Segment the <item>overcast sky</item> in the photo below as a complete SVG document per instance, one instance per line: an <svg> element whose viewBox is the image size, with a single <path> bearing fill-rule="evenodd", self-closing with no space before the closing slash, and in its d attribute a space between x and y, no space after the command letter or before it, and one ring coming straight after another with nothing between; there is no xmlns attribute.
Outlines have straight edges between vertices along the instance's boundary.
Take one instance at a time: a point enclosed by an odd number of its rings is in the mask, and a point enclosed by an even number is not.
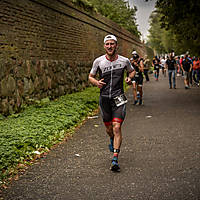
<svg viewBox="0 0 200 200"><path fill-rule="evenodd" d="M129 5L131 6L135 5L137 8L138 9L136 13L137 23L139 26L138 25L138 29L142 34L142 38L140 39L144 39L146 40L147 38L149 26L149 17L151 13L154 9L156 0L150 0L147 2L144 0L129 0Z"/></svg>

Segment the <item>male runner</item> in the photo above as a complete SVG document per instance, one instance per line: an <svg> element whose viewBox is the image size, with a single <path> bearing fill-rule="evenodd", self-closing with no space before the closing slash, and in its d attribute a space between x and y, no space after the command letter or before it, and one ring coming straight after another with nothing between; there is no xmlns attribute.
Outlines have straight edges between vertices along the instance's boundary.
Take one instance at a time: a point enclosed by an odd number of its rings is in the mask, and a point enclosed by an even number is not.
<svg viewBox="0 0 200 200"><path fill-rule="evenodd" d="M155 80L158 81L160 68L160 59L156 56L153 58L152 65L154 68L154 72Z"/></svg>
<svg viewBox="0 0 200 200"><path fill-rule="evenodd" d="M117 54L117 47L118 49L117 38L113 35L107 35L104 39L104 47L106 54L95 59L91 70L89 76L89 81L93 84L100 88L100 107L101 113L106 129L107 134L110 136L110 140L111 144L109 146L110 150L114 153L112 158L111 169L113 171L119 171L120 169L118 161L118 156L120 151L120 147L122 142L122 136L121 127L122 123L125 118L126 110L126 98L124 95L123 85L124 75L124 70L128 71L128 77L125 78L126 83L131 84L131 79L134 75L134 70L130 63L129 59ZM98 72L99 74L99 80L95 77Z"/></svg>
<svg viewBox="0 0 200 200"><path fill-rule="evenodd" d="M143 82L143 78L144 66L143 59L141 58L139 58L139 56L136 51L133 51L132 54L133 56L131 60L131 63L135 71L135 74L133 78L132 77L133 89L134 104L135 106L138 102L138 100L139 100L139 105L143 104L142 103L143 92L142 90ZM140 98L138 99L137 95L137 90L139 93Z"/></svg>

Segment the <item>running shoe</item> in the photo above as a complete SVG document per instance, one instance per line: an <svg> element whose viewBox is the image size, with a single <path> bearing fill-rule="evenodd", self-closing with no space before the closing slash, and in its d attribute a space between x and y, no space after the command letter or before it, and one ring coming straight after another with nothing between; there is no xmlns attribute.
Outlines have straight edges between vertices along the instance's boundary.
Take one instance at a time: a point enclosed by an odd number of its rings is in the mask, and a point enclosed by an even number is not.
<svg viewBox="0 0 200 200"><path fill-rule="evenodd" d="M111 164L111 169L110 167L111 171L118 172L120 171L120 168L118 162L118 158L117 157L113 157Z"/></svg>
<svg viewBox="0 0 200 200"><path fill-rule="evenodd" d="M134 104L135 106L138 102L138 100L134 100L133 106Z"/></svg>
<svg viewBox="0 0 200 200"><path fill-rule="evenodd" d="M185 89L189 89L189 85L188 87L186 84Z"/></svg>
<svg viewBox="0 0 200 200"><path fill-rule="evenodd" d="M110 138L110 144L108 145L109 147L110 152L114 152L114 149L113 144L114 138Z"/></svg>

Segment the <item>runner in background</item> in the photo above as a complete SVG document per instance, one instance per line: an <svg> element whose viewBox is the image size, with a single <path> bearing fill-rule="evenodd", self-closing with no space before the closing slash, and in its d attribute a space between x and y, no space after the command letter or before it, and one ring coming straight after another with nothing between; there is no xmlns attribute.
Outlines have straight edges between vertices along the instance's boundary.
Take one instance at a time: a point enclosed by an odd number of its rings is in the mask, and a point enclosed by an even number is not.
<svg viewBox="0 0 200 200"><path fill-rule="evenodd" d="M152 65L154 68L154 76L156 81L158 81L160 68L160 61L156 55L153 59L152 64Z"/></svg>
<svg viewBox="0 0 200 200"><path fill-rule="evenodd" d="M139 56L136 51L133 51L132 54L132 59L130 59L132 65L134 69L135 73L134 77L132 79L133 89L134 105L136 105L139 101L139 105L142 105L143 99L143 89L142 91L143 84L143 80L144 64L143 59L139 57Z"/></svg>

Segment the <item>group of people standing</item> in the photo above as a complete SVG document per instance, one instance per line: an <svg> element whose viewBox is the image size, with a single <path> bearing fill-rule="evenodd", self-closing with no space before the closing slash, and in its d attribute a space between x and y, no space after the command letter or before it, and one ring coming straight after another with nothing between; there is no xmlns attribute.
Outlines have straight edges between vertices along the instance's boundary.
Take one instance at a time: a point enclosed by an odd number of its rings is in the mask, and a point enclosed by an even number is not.
<svg viewBox="0 0 200 200"><path fill-rule="evenodd" d="M172 88L176 89L176 75L179 76L183 75L182 76L184 77L184 81L185 89L189 89L191 85L195 84L195 85L199 86L200 76L200 62L198 57L195 57L191 58L187 53L183 56L173 56L173 53L166 57L168 58L162 57L161 60L156 55L153 60L152 65L154 68L154 75L156 79L157 80L158 80L160 68L162 69L162 73L166 76L166 72L168 69L169 87L171 90Z"/></svg>
<svg viewBox="0 0 200 200"><path fill-rule="evenodd" d="M156 55L154 58L152 62L152 66L154 67L154 74L156 81L158 81L160 69L161 67L163 75L166 77L166 70L168 69L169 84L169 88L172 89L172 85L175 90L176 88L176 67L177 63L172 54L170 54L170 55L166 60L163 56L161 60Z"/></svg>

